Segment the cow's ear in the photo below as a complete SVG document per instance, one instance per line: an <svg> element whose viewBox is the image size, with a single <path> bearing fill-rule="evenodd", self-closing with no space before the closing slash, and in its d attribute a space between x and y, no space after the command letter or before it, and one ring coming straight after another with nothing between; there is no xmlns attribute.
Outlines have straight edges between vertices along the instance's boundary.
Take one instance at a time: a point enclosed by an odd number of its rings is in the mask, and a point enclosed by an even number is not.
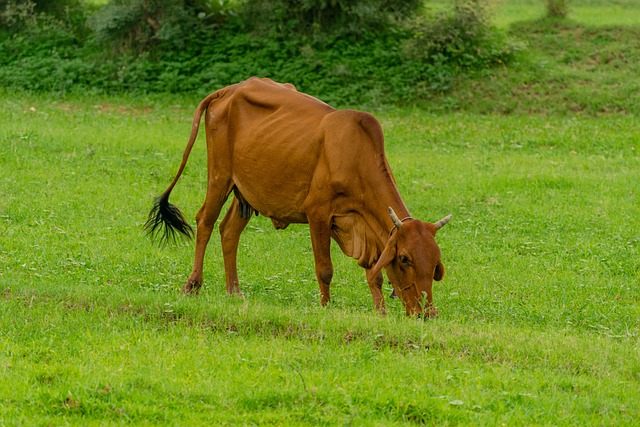
<svg viewBox="0 0 640 427"><path fill-rule="evenodd" d="M396 255L396 248L397 238L394 234L389 240L382 253L375 264L372 268L370 273L372 278L380 274L381 270L392 262Z"/></svg>
<svg viewBox="0 0 640 427"><path fill-rule="evenodd" d="M434 280L436 281L440 281L444 278L445 272L445 266L440 261L436 266L434 273Z"/></svg>

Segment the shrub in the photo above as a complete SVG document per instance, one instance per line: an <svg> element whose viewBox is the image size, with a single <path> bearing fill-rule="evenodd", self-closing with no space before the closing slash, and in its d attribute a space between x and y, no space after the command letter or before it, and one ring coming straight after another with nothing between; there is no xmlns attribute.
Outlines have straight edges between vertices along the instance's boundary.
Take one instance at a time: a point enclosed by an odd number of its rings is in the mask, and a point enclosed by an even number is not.
<svg viewBox="0 0 640 427"><path fill-rule="evenodd" d="M87 17L83 5L80 0L35 0L36 6L35 11L38 13L42 13L51 16L64 23L75 30L84 30Z"/></svg>
<svg viewBox="0 0 640 427"><path fill-rule="evenodd" d="M547 8L547 16L553 18L566 18L568 14L569 10L568 5L569 0L545 0Z"/></svg>
<svg viewBox="0 0 640 427"><path fill-rule="evenodd" d="M421 17L413 21L410 25L412 36L404 42L404 50L406 55L413 59L432 64L441 70L433 75L432 88L436 90L448 90L452 77L459 72L483 69L506 62L520 49L520 45L507 37L505 33L490 25L488 14L483 4L475 0L455 0L452 11L444 11L429 17Z"/></svg>
<svg viewBox="0 0 640 427"><path fill-rule="evenodd" d="M416 14L421 4L420 0L280 0L246 0L243 11L243 21L250 30L263 34L278 37L310 38L315 40L332 39L338 37L361 37L368 33L383 33L389 30L397 22Z"/></svg>
<svg viewBox="0 0 640 427"><path fill-rule="evenodd" d="M7 37L23 31L30 31L32 27L44 26L48 26L54 23L64 26L77 37L84 38L87 36L86 17L85 9L79 0L0 0L0 28L7 32Z"/></svg>
<svg viewBox="0 0 640 427"><path fill-rule="evenodd" d="M197 35L204 37L211 35L212 28L222 20L229 11L228 2L222 1L217 2L173 0L113 0L90 18L90 25L95 32L97 42L106 45L116 53L131 52L137 54L152 50L164 51L174 49L182 49L188 40L192 40Z"/></svg>
<svg viewBox="0 0 640 427"><path fill-rule="evenodd" d="M26 25L34 20L36 15L35 10L36 5L34 1L28 0L21 1L17 0L0 0L0 28L11 31L22 30Z"/></svg>
<svg viewBox="0 0 640 427"><path fill-rule="evenodd" d="M411 25L398 25L404 12L417 8L419 1L381 0L334 1L318 0L272 0L247 0L247 9L234 11L228 5L244 3L206 0L112 0L90 19L95 37L82 38L72 31L68 22L34 12L34 8L12 9L13 16L24 16L28 23L19 31L0 35L0 86L42 91L145 92L188 92L199 96L226 85L257 75L294 83L301 90L336 105L379 105L415 101L434 91L447 91L457 73L488 67L508 59L514 50L502 33L490 27L482 9L472 8L472 1L458 1L452 13L431 19L417 20ZM260 6L278 12L261 20L262 24L279 21L283 27L272 29L268 37L255 26L255 32L244 31L250 26L244 20ZM300 30L310 22L315 29L307 32Z"/></svg>

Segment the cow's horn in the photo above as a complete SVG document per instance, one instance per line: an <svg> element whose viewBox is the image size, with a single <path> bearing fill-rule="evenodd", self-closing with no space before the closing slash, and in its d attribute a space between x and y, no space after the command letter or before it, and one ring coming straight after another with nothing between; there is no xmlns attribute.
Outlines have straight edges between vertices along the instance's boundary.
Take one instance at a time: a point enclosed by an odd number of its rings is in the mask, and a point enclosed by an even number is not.
<svg viewBox="0 0 640 427"><path fill-rule="evenodd" d="M448 223L448 221L452 218L452 214L450 214L435 223L434 225L436 229L437 230L438 230Z"/></svg>
<svg viewBox="0 0 640 427"><path fill-rule="evenodd" d="M394 211L391 207L388 207L389 213L394 224L396 228L400 229L402 227L402 223Z"/></svg>

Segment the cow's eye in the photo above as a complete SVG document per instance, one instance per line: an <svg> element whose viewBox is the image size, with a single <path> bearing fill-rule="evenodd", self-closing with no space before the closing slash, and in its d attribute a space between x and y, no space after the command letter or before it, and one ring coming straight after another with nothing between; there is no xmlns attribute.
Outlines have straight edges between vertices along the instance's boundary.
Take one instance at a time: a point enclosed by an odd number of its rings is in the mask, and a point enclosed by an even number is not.
<svg viewBox="0 0 640 427"><path fill-rule="evenodd" d="M403 255L402 254L399 258L400 262L404 264L409 264L410 261L409 261L408 257L407 257Z"/></svg>

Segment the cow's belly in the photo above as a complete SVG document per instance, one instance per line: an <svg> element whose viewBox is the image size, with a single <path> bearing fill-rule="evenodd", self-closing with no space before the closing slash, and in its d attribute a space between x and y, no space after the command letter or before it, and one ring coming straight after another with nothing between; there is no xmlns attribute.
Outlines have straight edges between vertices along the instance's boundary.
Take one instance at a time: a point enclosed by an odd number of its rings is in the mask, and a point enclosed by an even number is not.
<svg viewBox="0 0 640 427"><path fill-rule="evenodd" d="M308 222L303 206L310 190L310 184L320 160L322 148L322 132L319 125L325 113L325 110L308 112L289 109L278 109L258 118L253 109L251 117L242 117L244 125L233 127L232 173L235 184L248 203L261 214L283 223L293 223Z"/></svg>
<svg viewBox="0 0 640 427"><path fill-rule="evenodd" d="M247 202L263 216L274 219L283 223L306 223L307 219L303 206L309 192L310 184L315 165L309 157L294 150L283 153L264 148L260 150L254 150L234 156L233 169L233 180L238 189Z"/></svg>

